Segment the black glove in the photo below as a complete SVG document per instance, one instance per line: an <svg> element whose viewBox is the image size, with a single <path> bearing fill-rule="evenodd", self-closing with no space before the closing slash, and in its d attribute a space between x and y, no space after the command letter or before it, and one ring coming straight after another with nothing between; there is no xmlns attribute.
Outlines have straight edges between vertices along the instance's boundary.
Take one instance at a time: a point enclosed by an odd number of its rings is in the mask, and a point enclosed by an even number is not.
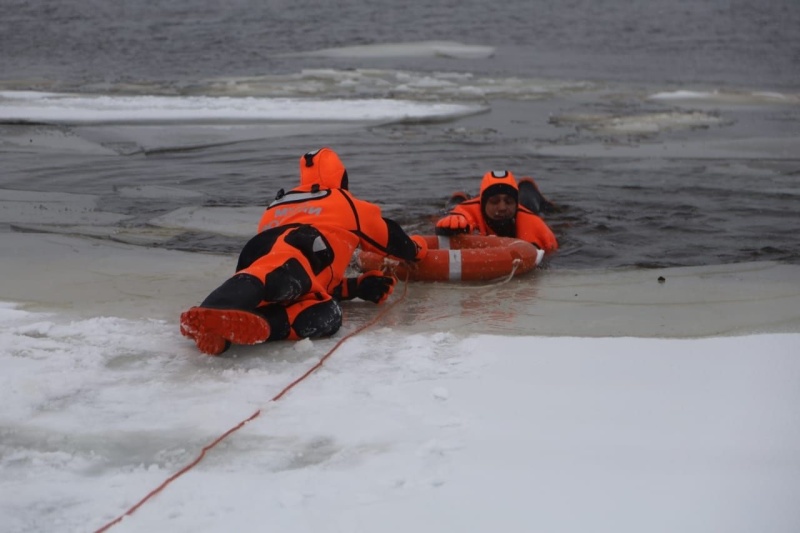
<svg viewBox="0 0 800 533"><path fill-rule="evenodd" d="M396 282L396 278L385 274L378 270L373 270L365 273L358 277L357 282L356 296L364 300L371 301L377 304L384 302L392 293Z"/></svg>

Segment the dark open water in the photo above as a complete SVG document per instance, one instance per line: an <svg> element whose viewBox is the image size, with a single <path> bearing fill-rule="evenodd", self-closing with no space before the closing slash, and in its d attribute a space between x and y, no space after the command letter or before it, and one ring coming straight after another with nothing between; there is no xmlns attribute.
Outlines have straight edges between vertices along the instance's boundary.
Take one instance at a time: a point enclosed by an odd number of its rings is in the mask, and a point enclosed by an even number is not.
<svg viewBox="0 0 800 533"><path fill-rule="evenodd" d="M697 265L761 260L800 261L800 160L797 140L800 135L800 4L797 0L648 2L629 0L539 2L531 0L496 2L461 0L435 2L259 0L216 2L196 0L152 1L0 0L0 90L74 91L107 94L212 94L210 78L294 76L306 69L379 69L383 72L452 73L501 82L504 90L477 96L491 111L448 122L404 123L330 133L248 140L180 150L123 151L117 156L21 149L12 144L0 144L0 189L96 194L110 211L135 215L141 223L198 199L136 199L115 193L130 184L167 186L205 193L204 205L251 206L268 202L278 188L295 184L297 157L306 151L326 144L338 150L349 169L353 192L385 205L385 212L416 232L431 233L431 222L450 193L461 188L473 192L483 172L501 167L536 177L544 193L565 208L547 219L563 244L549 268ZM347 46L442 40L496 47L491 58L401 57L371 59L308 57L287 54ZM237 252L242 240L189 232L165 245L186 250ZM552 81L584 90L562 89L538 95L514 93L512 79ZM699 91L718 96L707 101L652 101L645 95L671 91ZM355 90L373 97L397 96L404 88L392 83ZM421 90L414 95L421 100L464 100L464 96ZM349 96L341 85L311 96ZM7 135L28 126L8 123L0 127ZM620 118L629 126L613 129Z"/></svg>

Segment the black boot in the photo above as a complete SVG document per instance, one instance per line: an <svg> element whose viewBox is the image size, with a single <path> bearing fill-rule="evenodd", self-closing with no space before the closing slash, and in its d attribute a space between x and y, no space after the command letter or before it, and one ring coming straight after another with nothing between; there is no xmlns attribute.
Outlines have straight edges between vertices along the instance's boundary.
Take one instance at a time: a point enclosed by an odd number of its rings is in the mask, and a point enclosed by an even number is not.
<svg viewBox="0 0 800 533"><path fill-rule="evenodd" d="M252 310L256 308L263 298L265 289L263 284L257 277L247 274L236 274L225 282L211 293L199 306L203 307L221 309L231 309Z"/></svg>

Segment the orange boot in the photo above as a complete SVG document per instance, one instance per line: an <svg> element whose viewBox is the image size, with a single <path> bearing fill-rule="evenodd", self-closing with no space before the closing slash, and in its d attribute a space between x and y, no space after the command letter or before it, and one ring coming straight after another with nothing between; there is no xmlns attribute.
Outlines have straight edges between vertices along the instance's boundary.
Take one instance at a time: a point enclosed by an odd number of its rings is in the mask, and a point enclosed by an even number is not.
<svg viewBox="0 0 800 533"><path fill-rule="evenodd" d="M203 353L211 355L218 355L224 352L232 343L247 345L257 344L266 341L270 334L270 328L266 320L260 316L251 312L234 309L219 309L200 307L193 307L181 314L180 327L181 334L194 340L199 350Z"/></svg>

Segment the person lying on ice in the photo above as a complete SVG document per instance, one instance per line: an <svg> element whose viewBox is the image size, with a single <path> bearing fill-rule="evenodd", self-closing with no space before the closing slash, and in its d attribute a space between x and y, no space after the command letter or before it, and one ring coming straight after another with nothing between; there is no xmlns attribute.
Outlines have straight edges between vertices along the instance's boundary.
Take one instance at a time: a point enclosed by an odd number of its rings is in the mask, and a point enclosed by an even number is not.
<svg viewBox="0 0 800 533"><path fill-rule="evenodd" d="M557 238L538 213L542 211L555 209L554 205L542 196L531 178L524 178L519 186L511 171L488 171L481 181L479 197L470 199L463 193L455 193L449 203L450 211L436 223L435 231L436 235L451 235L461 233L513 237L530 242L549 254L558 248Z"/></svg>
<svg viewBox="0 0 800 533"><path fill-rule="evenodd" d="M300 159L300 186L285 193L281 190L262 216L255 236L246 243L240 254L235 274L212 292L201 304L182 313L180 319L180 333L194 341L201 352L212 355L222 354L232 343L251 345L270 340L316 338L334 335L342 325L342 312L339 301L356 297L381 304L392 292L397 279L376 270L366 272L355 278L345 278L345 272L357 247L412 262L421 260L427 253L426 241L420 236L409 237L397 223L383 217L377 205L356 198L348 191L348 174L338 155L328 147L304 154Z"/></svg>

